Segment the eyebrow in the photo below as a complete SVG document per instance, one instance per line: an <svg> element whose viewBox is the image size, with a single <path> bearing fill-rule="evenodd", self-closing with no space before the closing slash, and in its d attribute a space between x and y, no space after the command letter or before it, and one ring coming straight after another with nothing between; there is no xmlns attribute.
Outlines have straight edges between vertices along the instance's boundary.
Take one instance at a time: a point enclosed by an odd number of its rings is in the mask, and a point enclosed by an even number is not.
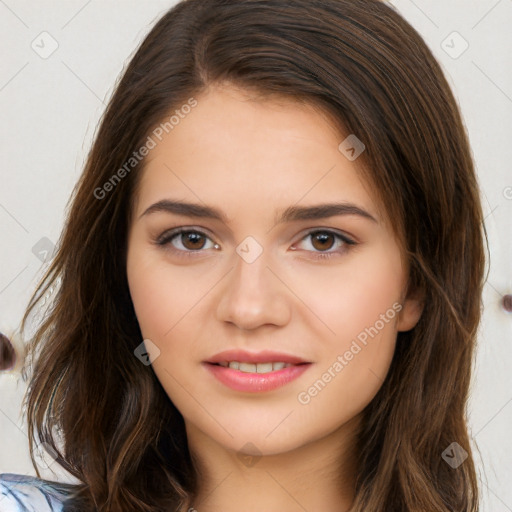
<svg viewBox="0 0 512 512"><path fill-rule="evenodd" d="M354 204L342 202L344 203L329 203L303 207L295 206L291 206L285 209L275 220L275 224L303 220L314 220L343 215L355 215L372 221L378 224L378 221L367 211ZM214 219L229 225L229 220L225 214L215 207L188 202L165 199L157 202L148 207L138 218L157 212L163 212L190 217Z"/></svg>

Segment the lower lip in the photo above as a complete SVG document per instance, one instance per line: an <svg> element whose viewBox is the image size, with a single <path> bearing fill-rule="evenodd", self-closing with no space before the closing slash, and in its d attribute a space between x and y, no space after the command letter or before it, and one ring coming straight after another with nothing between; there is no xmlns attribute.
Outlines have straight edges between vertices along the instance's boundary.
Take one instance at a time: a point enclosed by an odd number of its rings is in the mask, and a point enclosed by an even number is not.
<svg viewBox="0 0 512 512"><path fill-rule="evenodd" d="M203 363L210 372L223 384L237 391L248 392L261 392L274 390L296 379L304 373L311 365L311 363L297 365L293 365L289 367L263 374L242 372L238 370L209 363Z"/></svg>

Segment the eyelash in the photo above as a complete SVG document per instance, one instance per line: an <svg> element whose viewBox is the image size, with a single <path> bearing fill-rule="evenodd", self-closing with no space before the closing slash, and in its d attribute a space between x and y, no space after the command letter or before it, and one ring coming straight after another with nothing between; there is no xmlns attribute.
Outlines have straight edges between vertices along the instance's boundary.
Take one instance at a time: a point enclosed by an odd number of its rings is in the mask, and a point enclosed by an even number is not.
<svg viewBox="0 0 512 512"><path fill-rule="evenodd" d="M164 233L157 238L154 242L157 246L163 247L168 246L170 250L180 257L188 258L193 257L191 253L196 253L205 252L201 249L195 250L183 250L172 247L171 241L179 235L192 233L200 235L212 241L209 235L202 231L197 229L183 228L177 228ZM348 250L348 246L352 246L357 244L355 241L340 233L329 229L320 229L316 228L307 232L299 241L300 242L312 235L320 233L331 235L343 242L342 251L321 252L307 251L312 253L314 259L321 260L331 259L332 257L341 256Z"/></svg>

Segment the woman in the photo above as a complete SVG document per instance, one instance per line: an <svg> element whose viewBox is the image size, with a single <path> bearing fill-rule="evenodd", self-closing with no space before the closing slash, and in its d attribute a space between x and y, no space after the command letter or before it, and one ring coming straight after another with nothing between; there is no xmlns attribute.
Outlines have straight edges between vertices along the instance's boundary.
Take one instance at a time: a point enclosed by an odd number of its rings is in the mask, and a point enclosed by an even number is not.
<svg viewBox="0 0 512 512"><path fill-rule="evenodd" d="M24 322L50 285L60 278L52 307L33 340L32 353L39 348L27 398L30 444L44 441L58 462L83 484L56 491L54 510L148 511L315 510L347 512L406 511L478 511L478 488L465 414L481 301L484 261L481 206L467 136L455 100L437 62L417 32L386 4L379 1L185 0L162 17L134 55L109 104L76 191L53 265L30 303ZM16 475L2 476L7 503L31 505L31 497L19 498L24 489L46 493L51 483L37 479L16 485Z"/></svg>

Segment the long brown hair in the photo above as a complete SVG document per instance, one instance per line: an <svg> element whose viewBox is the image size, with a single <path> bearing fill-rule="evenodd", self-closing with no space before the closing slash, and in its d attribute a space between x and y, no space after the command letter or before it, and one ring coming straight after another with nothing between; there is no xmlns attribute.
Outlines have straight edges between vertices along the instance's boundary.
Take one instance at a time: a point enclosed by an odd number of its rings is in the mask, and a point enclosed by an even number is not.
<svg viewBox="0 0 512 512"><path fill-rule="evenodd" d="M352 512L404 511L477 512L479 493L467 426L466 407L480 314L484 267L484 233L478 187L466 131L455 99L438 63L419 34L387 3L374 0L184 0L167 12L155 25L126 68L104 114L82 174L72 196L66 222L54 260L27 307L22 326L50 286L60 279L50 305L31 342L30 353L35 361L26 400L31 451L36 434L58 454L57 461L81 482L64 510L115 512L179 510L188 506L198 487L198 477L187 444L183 419L166 394L152 370L133 355L142 338L128 290L125 265L129 219L135 188L146 160L126 165L159 123L212 84L226 82L265 95L279 95L312 104L326 112L344 133L355 133L367 148L357 161L393 223L409 262L411 290L422 294L425 306L419 323L409 332L399 333L392 365L375 399L366 407L359 437L359 465ZM455 441L468 455L458 467L448 464L442 455Z"/></svg>

